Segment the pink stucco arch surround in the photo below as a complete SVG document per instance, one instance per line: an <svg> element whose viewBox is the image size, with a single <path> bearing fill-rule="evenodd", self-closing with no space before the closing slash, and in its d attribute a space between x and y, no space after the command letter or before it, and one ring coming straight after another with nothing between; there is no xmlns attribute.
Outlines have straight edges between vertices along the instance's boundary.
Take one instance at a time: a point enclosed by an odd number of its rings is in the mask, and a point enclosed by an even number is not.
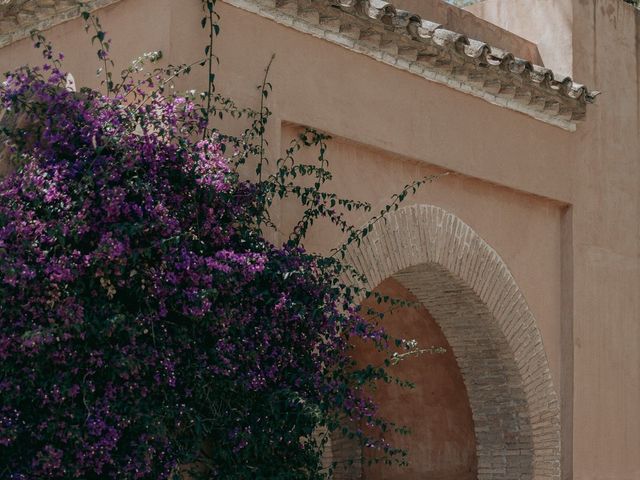
<svg viewBox="0 0 640 480"><path fill-rule="evenodd" d="M464 379L473 415L478 459L478 479L560 479L560 410L540 332L523 296L505 262L475 231L456 216L432 205L413 205L399 209L374 225L373 230L360 245L350 250L347 260L366 276L370 287L377 285L390 276L396 278L422 302L439 324L451 345Z"/></svg>

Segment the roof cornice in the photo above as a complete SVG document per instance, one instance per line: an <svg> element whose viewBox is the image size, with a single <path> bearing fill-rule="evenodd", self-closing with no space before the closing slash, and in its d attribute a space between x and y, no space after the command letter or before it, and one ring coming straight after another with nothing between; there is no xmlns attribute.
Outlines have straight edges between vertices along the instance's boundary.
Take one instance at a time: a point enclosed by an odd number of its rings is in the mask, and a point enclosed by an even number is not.
<svg viewBox="0 0 640 480"><path fill-rule="evenodd" d="M326 40L427 79L475 96L497 105L526 114L541 121L572 131L576 129L576 123L584 119L587 103L592 103L599 92L591 91L567 77L557 75L552 71L515 56L509 52L446 29L411 12L399 9L385 0L223 0L232 5L250 11L279 23ZM27 36L33 30L44 30L79 16L80 9L76 0L0 0L0 48ZM115 3L120 0L91 0L84 3L93 10Z"/></svg>
<svg viewBox="0 0 640 480"><path fill-rule="evenodd" d="M534 118L573 132L577 123L585 118L587 103L593 103L599 92L593 91L565 76L559 76L551 70L516 57L511 53L444 28L411 12L402 10L383 0L223 0L231 5L250 11L284 25L326 40L427 79L483 99L493 104L524 113Z"/></svg>
<svg viewBox="0 0 640 480"><path fill-rule="evenodd" d="M0 0L0 48L30 36L32 31L42 31L80 16L81 8L78 0ZM85 7L90 10L95 10L115 3L121 0L91 0L83 2Z"/></svg>

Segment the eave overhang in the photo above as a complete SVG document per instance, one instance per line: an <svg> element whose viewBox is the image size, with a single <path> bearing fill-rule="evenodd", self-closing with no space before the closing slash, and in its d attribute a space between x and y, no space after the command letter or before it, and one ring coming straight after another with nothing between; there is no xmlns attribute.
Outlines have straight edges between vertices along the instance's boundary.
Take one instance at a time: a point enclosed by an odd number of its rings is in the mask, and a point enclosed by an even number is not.
<svg viewBox="0 0 640 480"><path fill-rule="evenodd" d="M481 98L493 104L526 114L538 120L572 131L576 130L576 123L585 119L587 104L592 103L600 92L590 90L569 77L556 74L551 70L517 57L509 52L444 28L411 12L399 9L384 0L223 0L231 5L249 11L300 31L326 40L424 78Z"/></svg>
<svg viewBox="0 0 640 480"><path fill-rule="evenodd" d="M572 131L576 129L576 123L585 119L587 104L592 103L599 92L593 91L565 76L559 75L551 70L517 57L507 51L447 29L414 13L396 8L393 4L383 0L224 0L225 2L300 31L320 38L435 82L483 99L493 104L523 113L538 120ZM80 9L76 0L0 0L0 48L27 36L31 30L44 30L80 15ZM95 10L120 0L90 0L84 4Z"/></svg>

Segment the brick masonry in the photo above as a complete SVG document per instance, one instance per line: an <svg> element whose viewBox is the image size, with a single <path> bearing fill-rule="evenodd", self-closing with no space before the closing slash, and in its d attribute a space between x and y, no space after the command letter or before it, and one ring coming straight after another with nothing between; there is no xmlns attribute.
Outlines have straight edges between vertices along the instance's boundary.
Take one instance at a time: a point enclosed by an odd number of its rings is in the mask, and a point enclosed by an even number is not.
<svg viewBox="0 0 640 480"><path fill-rule="evenodd" d="M360 246L350 251L349 261L367 276L371 288L392 275L422 302L440 325L453 350L465 382L474 420L479 480L560 479L560 411L540 333L535 320L505 263L483 239L456 216L434 206L415 205L400 209L388 216L386 222L378 222ZM336 460L360 456L357 446L343 438L335 437L332 444L332 457ZM337 472L336 479L360 478L360 467Z"/></svg>

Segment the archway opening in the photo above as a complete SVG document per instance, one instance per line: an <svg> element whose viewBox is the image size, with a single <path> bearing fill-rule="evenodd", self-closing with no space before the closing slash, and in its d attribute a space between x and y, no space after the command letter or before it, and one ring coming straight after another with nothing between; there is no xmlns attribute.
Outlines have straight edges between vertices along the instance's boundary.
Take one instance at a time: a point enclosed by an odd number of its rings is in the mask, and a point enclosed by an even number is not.
<svg viewBox="0 0 640 480"><path fill-rule="evenodd" d="M408 452L408 465L404 467L381 464L369 464L371 452L364 451L361 478L365 480L383 480L395 478L414 480L426 478L440 480L475 480L477 476L476 443L471 408L462 376L453 352L442 330L424 306L419 305L416 297L395 278L389 278L381 283L375 290L381 294L415 303L416 306L397 308L384 303L379 305L371 298L362 305L385 313L382 323L389 334L396 338L416 340L420 347L441 347L445 352L412 356L389 368L391 373L414 384L414 388L400 388L396 385L379 382L373 395L380 408L381 415L396 424L408 426L411 431L408 436L390 432L384 437L389 443ZM380 364L384 358L376 349L359 347L354 354L360 364Z"/></svg>
<svg viewBox="0 0 640 480"><path fill-rule="evenodd" d="M434 206L415 205L400 209L376 224L364 241L350 252L349 261L367 277L369 285L378 285L392 277L417 298L433 318L446 338L460 370L468 398L474 428L478 480L537 479L560 479L560 411L540 333L523 296L503 260L476 232L454 215ZM351 458L355 460L350 468L339 473L337 479L363 479L362 450L340 437L332 438L331 452L334 459ZM420 417L416 417L410 426L420 422ZM408 478L402 473L394 478Z"/></svg>

